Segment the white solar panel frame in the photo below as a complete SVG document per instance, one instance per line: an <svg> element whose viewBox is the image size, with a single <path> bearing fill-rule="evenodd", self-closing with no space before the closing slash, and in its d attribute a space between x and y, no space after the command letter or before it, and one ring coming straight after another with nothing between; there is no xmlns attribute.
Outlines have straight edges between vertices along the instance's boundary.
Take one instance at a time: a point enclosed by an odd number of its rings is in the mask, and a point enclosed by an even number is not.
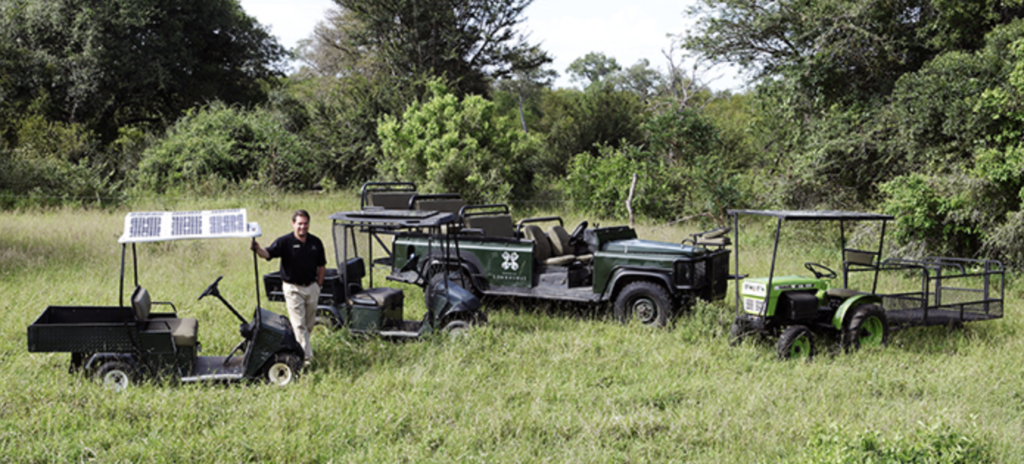
<svg viewBox="0 0 1024 464"><path fill-rule="evenodd" d="M260 227L256 222L247 222L246 209L164 212L132 212L125 215L123 235L119 238L119 243L133 243L222 238L254 238L262 235Z"/></svg>

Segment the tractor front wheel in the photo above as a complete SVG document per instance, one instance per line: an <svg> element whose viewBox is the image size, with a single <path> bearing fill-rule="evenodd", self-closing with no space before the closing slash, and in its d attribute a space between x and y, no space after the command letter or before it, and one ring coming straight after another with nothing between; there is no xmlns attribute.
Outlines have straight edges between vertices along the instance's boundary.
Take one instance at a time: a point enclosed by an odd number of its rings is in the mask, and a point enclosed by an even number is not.
<svg viewBox="0 0 1024 464"><path fill-rule="evenodd" d="M777 344L777 352L779 359L785 360L790 359L802 359L809 362L814 356L813 335L808 327L801 325L795 325L787 328L780 337Z"/></svg>
<svg viewBox="0 0 1024 464"><path fill-rule="evenodd" d="M867 304L856 307L851 315L843 332L843 346L848 350L855 350L863 346L883 346L888 343L889 327L885 313L878 305Z"/></svg>
<svg viewBox="0 0 1024 464"><path fill-rule="evenodd" d="M614 315L616 319L625 324L635 320L645 325L655 327L662 327L666 326L671 316L671 299L668 293L662 286L652 282L644 281L638 281L627 284L615 300L614 307Z"/></svg>

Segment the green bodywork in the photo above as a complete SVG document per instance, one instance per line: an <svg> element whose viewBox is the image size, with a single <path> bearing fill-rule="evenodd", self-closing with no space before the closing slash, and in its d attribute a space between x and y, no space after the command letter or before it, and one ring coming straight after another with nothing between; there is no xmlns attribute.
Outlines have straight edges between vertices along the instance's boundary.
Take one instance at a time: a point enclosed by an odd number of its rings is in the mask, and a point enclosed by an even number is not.
<svg viewBox="0 0 1024 464"><path fill-rule="evenodd" d="M592 291L603 300L611 299L614 289L609 287L617 275L624 272L643 272L659 274L668 285L683 284L683 279L674 277L676 262L681 259L698 259L708 254L704 248L680 244L637 239L635 229L621 226L604 228L594 230L597 251L593 253ZM462 257L477 275L482 275L492 287L508 287L529 289L535 286L534 246L532 241L509 238L490 238L466 236L459 239L459 250ZM402 268L413 253L420 255L425 254L428 245L425 237L413 235L397 235L393 243L394 269Z"/></svg>
<svg viewBox="0 0 1024 464"><path fill-rule="evenodd" d="M771 318L775 316L780 296L785 292L791 291L812 292L816 295L820 307L828 306L828 298L826 294L830 287L829 280L809 277L789 275L791 276L778 276L772 279L772 291L765 291L768 284L768 277L748 278L743 281L741 289L742 308L744 313L753 316ZM832 318L831 323L837 330L841 330L846 315L849 310L863 304L881 304L881 297L871 294L857 294L844 300L836 310ZM767 308L763 306L767 297Z"/></svg>

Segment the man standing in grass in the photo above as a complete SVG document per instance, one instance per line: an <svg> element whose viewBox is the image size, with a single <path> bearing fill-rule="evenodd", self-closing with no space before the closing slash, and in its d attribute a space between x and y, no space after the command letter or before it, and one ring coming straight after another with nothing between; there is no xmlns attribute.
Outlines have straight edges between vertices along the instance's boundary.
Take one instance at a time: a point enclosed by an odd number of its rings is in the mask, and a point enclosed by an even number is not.
<svg viewBox="0 0 1024 464"><path fill-rule="evenodd" d="M277 238L271 245L264 249L254 239L251 243L251 249L264 259L281 258L280 271L283 282L283 291L290 321L296 336L305 353L305 359L307 364L313 359L313 352L310 337L311 330L316 321L316 312L320 291L324 281L326 261L325 250L321 240L309 232L310 215L307 211L300 209L293 213L292 222L293 232Z"/></svg>

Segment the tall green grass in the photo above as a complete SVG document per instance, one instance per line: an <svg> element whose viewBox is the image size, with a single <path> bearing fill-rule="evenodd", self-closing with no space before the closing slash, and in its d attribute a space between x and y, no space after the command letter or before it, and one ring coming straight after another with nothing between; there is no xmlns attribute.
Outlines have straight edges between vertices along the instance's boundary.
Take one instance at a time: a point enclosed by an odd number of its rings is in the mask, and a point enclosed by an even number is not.
<svg viewBox="0 0 1024 464"><path fill-rule="evenodd" d="M48 210L3 214L0 223L0 364L0 461L9 462L536 462L1018 462L1024 459L1024 354L1019 286L1009 285L1004 319L950 331L939 326L895 332L889 347L848 354L824 353L811 363L777 362L771 339L729 347L726 334L733 312L731 301L697 305L668 331L619 326L594 308L526 301L486 300L491 323L455 340L439 336L412 343L394 343L316 328L316 363L298 382L282 389L260 384L186 385L144 383L119 394L106 391L85 375L67 373L68 354L27 353L26 328L47 305L117 305L120 249L116 243L126 211ZM139 245L140 281L156 299L173 301L184 316L197 317L204 355L225 355L239 339L236 319L216 301L195 299L212 280L223 273L222 293L248 317L256 303L251 253L243 239ZM289 231L290 211L302 206L313 214L311 231L330 242L329 213L359 206L356 194L138 201L133 210L245 207L264 230L264 242ZM772 227L751 222L740 248L743 273L767 273ZM808 232L792 231L806 249L782 256L780 266L798 274L805 260L836 266L831 246ZM644 224L637 226L643 238L678 241L695 229ZM408 319L422 315L422 292L406 286ZM259 274L276 269L277 263L260 261ZM283 304L263 301L264 306L283 313ZM568 214L567 228L584 218Z"/></svg>

